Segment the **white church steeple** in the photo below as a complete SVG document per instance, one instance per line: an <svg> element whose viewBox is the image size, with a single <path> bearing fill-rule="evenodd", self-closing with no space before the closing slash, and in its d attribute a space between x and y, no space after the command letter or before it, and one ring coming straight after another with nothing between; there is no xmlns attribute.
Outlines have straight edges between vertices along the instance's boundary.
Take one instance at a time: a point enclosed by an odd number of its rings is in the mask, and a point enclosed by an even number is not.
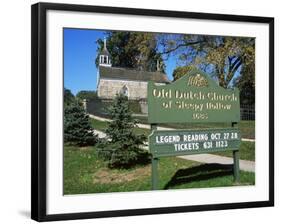
<svg viewBox="0 0 281 224"><path fill-rule="evenodd" d="M110 67L112 66L111 60L111 56L107 49L106 42L106 38L104 38L104 47L99 56L99 66L103 66Z"/></svg>

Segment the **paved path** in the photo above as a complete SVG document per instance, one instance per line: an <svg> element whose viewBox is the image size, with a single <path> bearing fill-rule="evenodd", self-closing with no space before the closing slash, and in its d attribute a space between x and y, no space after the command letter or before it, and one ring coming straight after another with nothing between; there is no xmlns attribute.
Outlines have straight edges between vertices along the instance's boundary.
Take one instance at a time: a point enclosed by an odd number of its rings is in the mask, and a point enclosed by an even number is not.
<svg viewBox="0 0 281 224"><path fill-rule="evenodd" d="M98 135L99 138L105 138L106 137L106 133L103 132L98 130L94 130L94 134Z"/></svg>
<svg viewBox="0 0 281 224"><path fill-rule="evenodd" d="M89 117L93 118L100 121L105 121L109 122L112 120L105 118L104 118L94 115L89 114ZM140 123L136 125L140 128L146 129L150 129L150 125L146 124L144 124ZM158 130L176 130L173 128L171 128L158 126L157 129ZM255 142L255 139L251 139L243 138L241 139L242 141Z"/></svg>
<svg viewBox="0 0 281 224"><path fill-rule="evenodd" d="M193 155L177 156L179 157L188 160L190 160L202 163L209 163L228 164L233 164L233 158L222 156L215 155L211 154L195 154L197 155ZM253 172L255 172L255 162L251 161L243 160L239 160L240 169L244 171ZM107 135L103 132L98 130L94 130L94 133L98 135L99 138L105 138L106 136ZM148 150L148 146L144 146L143 148ZM148 143L146 142L145 144L147 145Z"/></svg>
<svg viewBox="0 0 281 224"><path fill-rule="evenodd" d="M221 156L210 154L198 154L194 155L190 155L180 156L179 157L184 159L196 161L202 163L213 163L224 164L228 165L229 164L233 164L233 158L229 157ZM240 160L239 161L240 170L251 172L255 172L255 163L254 161Z"/></svg>

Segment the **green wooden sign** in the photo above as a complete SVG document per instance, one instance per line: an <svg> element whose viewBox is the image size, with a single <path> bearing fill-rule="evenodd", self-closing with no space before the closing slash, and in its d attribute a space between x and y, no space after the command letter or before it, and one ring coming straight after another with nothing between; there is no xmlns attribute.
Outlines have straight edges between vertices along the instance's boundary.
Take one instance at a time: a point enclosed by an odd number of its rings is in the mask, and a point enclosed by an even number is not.
<svg viewBox="0 0 281 224"><path fill-rule="evenodd" d="M233 151L233 171L235 183L239 181L239 148L241 140L241 136L238 128L234 128L235 124L240 121L240 114L239 89L225 89L219 86L206 74L198 70L194 70L171 84L163 85L151 82L148 83L148 121L151 125L152 132L149 136L149 148L152 155L152 189L158 189L158 162L159 158L167 156L176 156L223 151ZM225 122L231 123L232 128L218 129L186 130L169 130L165 131L157 130L158 123L180 123L186 123Z"/></svg>
<svg viewBox="0 0 281 224"><path fill-rule="evenodd" d="M153 157L175 156L195 154L202 153L208 153L222 151L228 151L239 150L241 136L238 128L227 128L225 129L216 129L194 130L153 130L149 137L149 148L151 153Z"/></svg>
<svg viewBox="0 0 281 224"><path fill-rule="evenodd" d="M197 70L193 70L193 71L172 83L165 85L156 84L152 82L148 82L148 119L149 123L171 123L184 122L188 123L192 122L196 122L200 123L205 122L236 122L240 121L240 112L239 91L237 88L233 89L225 89L219 86L206 74Z"/></svg>

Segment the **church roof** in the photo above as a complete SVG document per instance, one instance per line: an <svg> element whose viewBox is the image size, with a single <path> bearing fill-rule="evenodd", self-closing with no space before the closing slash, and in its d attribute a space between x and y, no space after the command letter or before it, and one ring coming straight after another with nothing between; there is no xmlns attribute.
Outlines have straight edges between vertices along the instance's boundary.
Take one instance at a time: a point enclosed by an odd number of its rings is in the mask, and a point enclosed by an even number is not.
<svg viewBox="0 0 281 224"><path fill-rule="evenodd" d="M138 81L153 81L159 83L168 83L170 82L166 74L157 71L155 72L141 71L132 69L116 67L108 67L100 66L99 68L99 72L100 78L116 79Z"/></svg>
<svg viewBox="0 0 281 224"><path fill-rule="evenodd" d="M109 57L111 56L109 52L105 47L101 52L100 55L110 56Z"/></svg>
<svg viewBox="0 0 281 224"><path fill-rule="evenodd" d="M104 42L103 49L100 53L100 55L103 55L111 57L111 56L108 50L107 51L106 38L104 38Z"/></svg>

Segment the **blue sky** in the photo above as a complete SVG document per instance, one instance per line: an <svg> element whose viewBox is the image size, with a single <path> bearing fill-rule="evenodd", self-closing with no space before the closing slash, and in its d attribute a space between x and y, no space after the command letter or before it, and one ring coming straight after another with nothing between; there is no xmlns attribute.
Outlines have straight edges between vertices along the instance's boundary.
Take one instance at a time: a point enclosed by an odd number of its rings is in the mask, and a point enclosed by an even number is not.
<svg viewBox="0 0 281 224"><path fill-rule="evenodd" d="M96 41L100 38L104 38L105 36L104 31L100 30L74 29L65 28L63 32L64 32L64 86L68 89L70 89L73 94L77 94L80 90L96 90L97 80L97 69L95 65L95 59L97 55L97 47ZM170 57L166 62L166 72L170 80L172 80L172 73L176 66L176 60L174 57Z"/></svg>

